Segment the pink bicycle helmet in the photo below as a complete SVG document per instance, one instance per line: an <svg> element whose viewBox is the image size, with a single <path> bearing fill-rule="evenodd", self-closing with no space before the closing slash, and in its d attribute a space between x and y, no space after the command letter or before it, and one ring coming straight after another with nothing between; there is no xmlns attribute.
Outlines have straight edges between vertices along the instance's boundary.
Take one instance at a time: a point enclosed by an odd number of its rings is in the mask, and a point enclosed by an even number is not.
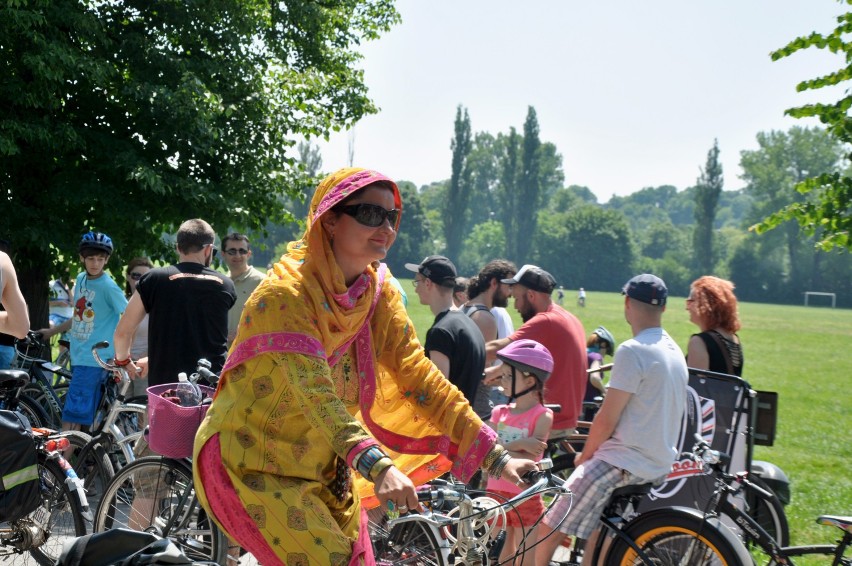
<svg viewBox="0 0 852 566"><path fill-rule="evenodd" d="M550 351L543 345L533 340L521 339L511 343L496 353L499 359L520 371L535 375L542 383L546 381L553 369L554 363Z"/></svg>

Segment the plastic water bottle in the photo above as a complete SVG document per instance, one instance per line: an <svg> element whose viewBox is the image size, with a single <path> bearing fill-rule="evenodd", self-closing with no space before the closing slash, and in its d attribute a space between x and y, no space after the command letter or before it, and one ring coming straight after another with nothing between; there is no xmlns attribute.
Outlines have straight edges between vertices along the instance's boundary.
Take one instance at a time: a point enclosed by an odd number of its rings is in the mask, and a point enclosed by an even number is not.
<svg viewBox="0 0 852 566"><path fill-rule="evenodd" d="M201 403L202 396L200 388L195 384L189 381L186 372L180 372L178 376L178 383L176 387L176 393L181 405L185 407L196 406Z"/></svg>

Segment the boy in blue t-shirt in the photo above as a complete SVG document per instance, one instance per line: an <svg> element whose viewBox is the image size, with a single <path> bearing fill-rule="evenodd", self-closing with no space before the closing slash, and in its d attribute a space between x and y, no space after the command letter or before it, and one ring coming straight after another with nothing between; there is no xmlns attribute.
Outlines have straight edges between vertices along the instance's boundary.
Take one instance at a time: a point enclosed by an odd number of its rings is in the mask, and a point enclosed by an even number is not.
<svg viewBox="0 0 852 566"><path fill-rule="evenodd" d="M81 425L92 426L102 393L102 388L108 373L97 364L92 355L92 346L101 341L111 341L120 317L128 304L122 290L105 271L106 266L113 249L112 241L105 233L89 232L84 234L79 245L79 255L85 269L77 277L72 300L73 313L71 318L60 325L39 331L46 337L59 333L69 331L73 377L66 395L62 418L64 430L79 430ZM103 359L113 358L113 350L111 346L99 352Z"/></svg>

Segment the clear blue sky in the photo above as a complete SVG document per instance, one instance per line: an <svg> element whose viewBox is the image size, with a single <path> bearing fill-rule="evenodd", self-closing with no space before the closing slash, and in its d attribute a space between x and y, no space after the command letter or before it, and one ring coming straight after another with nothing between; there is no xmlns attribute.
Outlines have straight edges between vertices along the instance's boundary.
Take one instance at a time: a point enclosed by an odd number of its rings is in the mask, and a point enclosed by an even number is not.
<svg viewBox="0 0 852 566"><path fill-rule="evenodd" d="M809 94L794 91L797 83L842 67L842 60L826 51L813 49L773 63L768 54L798 36L834 30L836 16L845 10L836 0L684 0L612 1L562 0L520 2L501 0L399 0L397 6L404 21L380 39L363 45L365 78L371 96L382 111L359 122L352 133L335 134L328 143L322 142L324 171L348 165L350 139L354 144L354 165L380 170L397 180L410 180L419 186L449 177L454 115L459 103L468 109L474 131L507 132L512 125L521 131L529 104L537 109L542 141L554 143L561 155L567 184L587 185L603 203L614 194L625 195L647 186L670 184L682 189L694 184L715 137L719 140L727 190L741 188L739 157L742 150L755 149L757 132L816 124L783 116L784 109L816 100L836 101L839 91Z"/></svg>

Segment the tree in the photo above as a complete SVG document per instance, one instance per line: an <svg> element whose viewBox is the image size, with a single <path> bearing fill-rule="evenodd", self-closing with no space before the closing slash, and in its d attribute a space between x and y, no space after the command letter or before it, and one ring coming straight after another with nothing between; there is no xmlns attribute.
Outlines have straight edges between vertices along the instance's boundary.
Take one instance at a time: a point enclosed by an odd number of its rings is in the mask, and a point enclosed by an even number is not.
<svg viewBox="0 0 852 566"><path fill-rule="evenodd" d="M405 262L413 262L418 263L424 256L432 254L430 239L433 229L425 213L424 205L415 185L408 181L399 181L398 185L403 203L403 213L398 234L394 243L385 261L393 273L399 275L409 273L404 267Z"/></svg>
<svg viewBox="0 0 852 566"><path fill-rule="evenodd" d="M588 289L617 290L631 275L634 258L631 233L626 220L621 212L604 209L596 205L582 205L571 209L568 213L541 213L535 237L534 261L553 274L559 284L571 288L584 287Z"/></svg>
<svg viewBox="0 0 852 566"><path fill-rule="evenodd" d="M779 209L802 203L809 197L795 189L798 184L815 175L830 174L837 169L842 153L839 143L819 128L805 128L794 126L788 132L776 131L758 133L757 138L759 149L742 151L740 163L744 173L742 177L746 184L745 190L753 199L753 208L747 219L752 223ZM805 241L799 225L793 220L782 223L779 230L762 236L770 242L785 249L786 295L775 299L789 302L797 301L801 292L809 290L811 276L820 270L816 264L820 258Z"/></svg>
<svg viewBox="0 0 852 566"><path fill-rule="evenodd" d="M446 255L453 261L459 260L463 235L467 226L465 221L472 191L471 178L471 171L466 160L471 151L472 139L470 118L467 110L462 111L462 106L458 105L454 125L454 136L451 142L452 158L451 175L448 194L444 204L444 232L446 243Z"/></svg>
<svg viewBox="0 0 852 566"><path fill-rule="evenodd" d="M524 125L523 144L522 148L520 178L517 186L518 194L517 203L523 203L512 212L516 215L517 229L517 236L512 242L506 241L513 253L509 256L518 261L523 261L528 257L533 238L521 236L534 234L539 208L542 202L541 157L540 153L541 143L539 135L539 126L535 109L530 105Z"/></svg>
<svg viewBox="0 0 852 566"><path fill-rule="evenodd" d="M517 213L518 205L520 201L517 189L518 185L519 157L521 138L517 133L514 127L511 127L508 136L498 135L500 154L500 179L498 185L498 198L501 204L500 216L504 227L504 233L506 245L506 258L513 261L518 259L515 243L520 235Z"/></svg>
<svg viewBox="0 0 852 566"><path fill-rule="evenodd" d="M751 228L760 233L775 228L790 220L795 220L806 233L817 238L817 244L825 250L835 246L852 250L852 239L849 232L852 227L852 179L848 171L835 170L816 172L810 170L811 176L798 181L795 190L809 198L790 202ZM852 79L852 43L847 38L852 25L852 12L847 12L837 17L837 26L832 32L825 35L815 32L807 37L797 38L784 47L770 54L773 61L787 57L799 51L814 47L845 55L846 66L822 77L801 82L796 87L797 91L815 90L844 83ZM786 110L786 114L796 118L817 117L836 141L845 144L852 143L852 119L849 112L852 107L852 89L845 88L845 95L835 103L814 103ZM852 5L852 0L845 0L846 5Z"/></svg>
<svg viewBox="0 0 852 566"><path fill-rule="evenodd" d="M59 261L75 256L79 235L90 228L110 233L117 246L111 265L116 275L126 259L142 253L168 259L170 249L161 239L185 219L202 216L221 232L229 227L262 231L268 220L281 220L284 214L275 203L304 183L299 169L285 153L297 137L326 136L377 110L367 96L362 72L354 67L359 42L375 38L399 19L391 0L331 0L321 3L304 0L271 3L224 0L213 3L175 2L153 4L136 0L80 2L76 0L20 0L0 7L0 40L5 78L0 84L0 198L0 236L12 241L18 252L15 259L35 325L46 324L47 282Z"/></svg>
<svg viewBox="0 0 852 566"><path fill-rule="evenodd" d="M719 153L718 140L714 140L714 145L708 153L705 167L701 171L697 184L695 194L695 206L694 211L696 223L693 236L693 247L695 255L695 263L699 273L695 275L710 274L714 272L713 227L717 208L723 185L722 165L719 160Z"/></svg>

